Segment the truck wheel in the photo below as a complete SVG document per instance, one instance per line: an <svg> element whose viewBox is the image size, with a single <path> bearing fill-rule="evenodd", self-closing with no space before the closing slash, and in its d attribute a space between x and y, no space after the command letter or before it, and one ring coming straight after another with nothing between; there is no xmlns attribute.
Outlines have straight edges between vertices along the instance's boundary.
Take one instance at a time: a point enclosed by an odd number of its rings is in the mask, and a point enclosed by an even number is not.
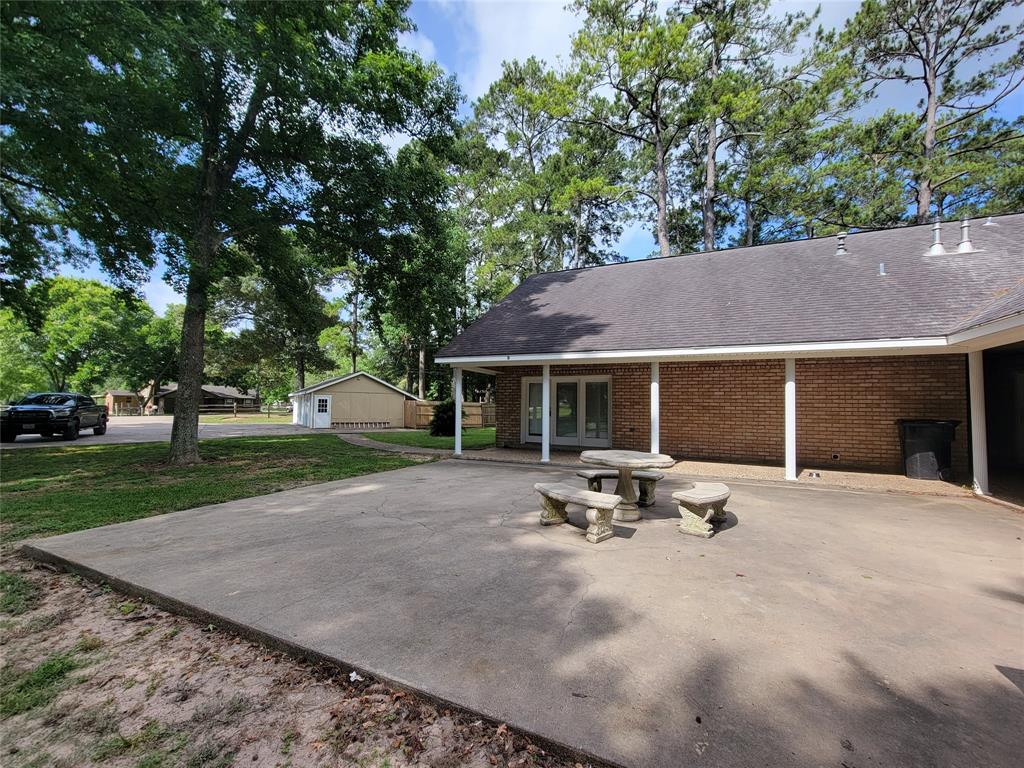
<svg viewBox="0 0 1024 768"><path fill-rule="evenodd" d="M93 434L97 436L105 434L107 429L107 421L104 419L99 422L93 429Z"/></svg>
<svg viewBox="0 0 1024 768"><path fill-rule="evenodd" d="M62 434L62 438L65 440L76 440L79 435L79 422L76 420L70 420Z"/></svg>
<svg viewBox="0 0 1024 768"><path fill-rule="evenodd" d="M0 442L7 443L11 443L15 441L17 436L16 432L12 430L3 430L0 434Z"/></svg>

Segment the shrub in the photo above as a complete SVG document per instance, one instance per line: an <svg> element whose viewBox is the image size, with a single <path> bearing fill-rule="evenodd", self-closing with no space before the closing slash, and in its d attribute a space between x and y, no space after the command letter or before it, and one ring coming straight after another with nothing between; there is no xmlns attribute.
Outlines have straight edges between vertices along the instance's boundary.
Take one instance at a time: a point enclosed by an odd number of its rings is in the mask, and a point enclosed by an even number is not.
<svg viewBox="0 0 1024 768"><path fill-rule="evenodd" d="M454 436L455 432L455 404L453 400L446 400L439 403L435 408L430 424L430 434L434 436Z"/></svg>

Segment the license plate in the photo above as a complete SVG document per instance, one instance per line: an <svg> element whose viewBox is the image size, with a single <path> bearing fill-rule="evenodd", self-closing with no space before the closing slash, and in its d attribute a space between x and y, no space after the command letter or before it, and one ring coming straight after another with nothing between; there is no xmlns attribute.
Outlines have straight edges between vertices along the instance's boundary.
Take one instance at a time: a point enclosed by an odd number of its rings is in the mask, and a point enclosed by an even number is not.
<svg viewBox="0 0 1024 768"><path fill-rule="evenodd" d="M23 429L31 429L35 428L35 424L33 423L23 423L22 426Z"/></svg>

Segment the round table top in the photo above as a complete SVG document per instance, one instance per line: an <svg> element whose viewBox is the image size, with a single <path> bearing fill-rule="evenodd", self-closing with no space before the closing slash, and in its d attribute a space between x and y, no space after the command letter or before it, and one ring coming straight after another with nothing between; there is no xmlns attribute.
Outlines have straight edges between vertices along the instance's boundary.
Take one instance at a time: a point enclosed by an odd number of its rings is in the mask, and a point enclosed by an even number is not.
<svg viewBox="0 0 1024 768"><path fill-rule="evenodd" d="M589 450L582 452L580 457L583 462L619 468L635 469L656 468L667 468L673 466L676 462L671 456L660 454L623 450L613 449L609 450Z"/></svg>

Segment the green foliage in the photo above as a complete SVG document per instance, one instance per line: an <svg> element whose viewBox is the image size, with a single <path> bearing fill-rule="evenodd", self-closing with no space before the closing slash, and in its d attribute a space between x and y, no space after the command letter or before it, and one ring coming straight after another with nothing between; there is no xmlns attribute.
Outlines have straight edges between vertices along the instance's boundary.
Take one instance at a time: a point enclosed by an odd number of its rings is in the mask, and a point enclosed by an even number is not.
<svg viewBox="0 0 1024 768"><path fill-rule="evenodd" d="M406 431L395 431L366 433L364 436L377 441L397 445L448 450L452 450L454 446L454 425L452 425L452 434L447 436L434 436L428 430ZM495 427L480 428L464 429L462 437L462 449L467 450L476 450L495 447Z"/></svg>
<svg viewBox="0 0 1024 768"><path fill-rule="evenodd" d="M992 112L1003 100L1024 83L1024 21L1012 22L1009 11L1019 5L1009 0L984 0L967 4L936 3L931 0L866 0L834 43L845 49L869 86L869 94L886 82L897 82L919 100L917 109L906 114L906 129L886 136L880 150L899 169L919 223L933 215L945 216L985 205L990 199L1001 169L1000 156L1009 146L1024 143L1024 130Z"/></svg>
<svg viewBox="0 0 1024 768"><path fill-rule="evenodd" d="M6 718L43 706L53 700L68 683L67 676L82 665L71 653L58 653L50 656L29 671L20 672L9 666L0 671L0 715Z"/></svg>
<svg viewBox="0 0 1024 768"><path fill-rule="evenodd" d="M456 403L452 400L445 400L437 404L429 424L429 434L436 437L450 436L454 436L456 427Z"/></svg>
<svg viewBox="0 0 1024 768"><path fill-rule="evenodd" d="M139 342L142 330L155 319L152 311L147 305L96 281L65 277L59 277L35 284L30 291L42 309L41 323L32 333L18 335L13 365L18 366L17 359L34 358L45 373L47 387L57 391L69 390L90 393L120 366ZM12 377L11 386L25 379L32 369L23 365L14 369L23 373Z"/></svg>
<svg viewBox="0 0 1024 768"><path fill-rule="evenodd" d="M5 571L0 571L0 612L12 615L20 615L34 606L39 601L39 591L35 584L16 573Z"/></svg>
<svg viewBox="0 0 1024 768"><path fill-rule="evenodd" d="M292 487L407 466L413 462L398 455L386 455L352 446L330 435L287 435L271 437L229 438L201 441L204 464L180 467L163 465L167 443L45 447L6 452L0 488L4 502L5 541L11 542L27 537L70 532L204 505L266 494Z"/></svg>
<svg viewBox="0 0 1024 768"><path fill-rule="evenodd" d="M34 336L24 321L17 317L11 309L5 307L0 309L0 389L0 401L9 402L17 399L29 392L44 390L47 386L47 374L40 362Z"/></svg>
<svg viewBox="0 0 1024 768"><path fill-rule="evenodd" d="M117 279L137 278L159 252L168 267L168 281L187 296L171 458L179 463L197 460L196 399L204 371L202 335L213 287L222 280L250 273L253 259L268 269L284 248L287 232L340 267L355 252L374 252L387 202L378 176L390 165L381 138L400 130L434 138L449 132L456 99L454 86L437 68L398 46L398 33L410 28L403 0L384 3L257 3L247 2L135 3L126 1L100 3L7 3L4 9L5 72L13 70L4 90L4 144L19 162L15 183L24 196L35 196L62 210L62 220ZM63 149L71 138L71 163L81 162L81 173L65 174Z"/></svg>

